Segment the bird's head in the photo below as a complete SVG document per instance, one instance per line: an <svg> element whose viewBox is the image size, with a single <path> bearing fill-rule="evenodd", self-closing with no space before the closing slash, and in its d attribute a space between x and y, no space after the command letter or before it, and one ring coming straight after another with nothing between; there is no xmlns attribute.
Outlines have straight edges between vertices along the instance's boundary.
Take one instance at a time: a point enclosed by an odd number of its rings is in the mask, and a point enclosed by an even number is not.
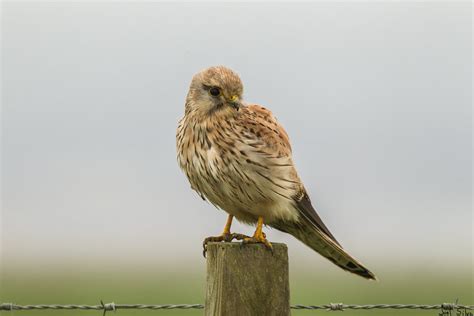
<svg viewBox="0 0 474 316"><path fill-rule="evenodd" d="M243 85L239 77L235 72L228 68L223 66L215 66L202 70L193 77L186 100L186 113L190 112L194 112L199 115L211 115L217 113L226 114L230 115L238 111L242 104Z"/></svg>

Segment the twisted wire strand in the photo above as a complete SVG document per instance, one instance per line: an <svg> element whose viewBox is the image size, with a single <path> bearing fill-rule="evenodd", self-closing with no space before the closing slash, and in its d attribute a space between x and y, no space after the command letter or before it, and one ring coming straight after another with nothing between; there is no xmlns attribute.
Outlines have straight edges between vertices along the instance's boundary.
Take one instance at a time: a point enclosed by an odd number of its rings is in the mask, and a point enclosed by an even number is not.
<svg viewBox="0 0 474 316"><path fill-rule="evenodd" d="M358 305L350 304L350 305L339 303L332 303L325 305L292 305L291 308L294 309L325 310L339 311L348 309L355 310L390 309L409 309L432 310L456 310L460 309L467 310L474 310L474 305L461 305L449 303L445 303L437 305L431 305L409 304L376 304Z"/></svg>
<svg viewBox="0 0 474 316"><path fill-rule="evenodd" d="M163 309L167 310L172 309L204 309L204 304L167 304L163 305L147 304L122 304L108 303L104 304L101 300L101 304L97 305L58 304L53 304L47 305L43 304L35 305L19 305L11 303L0 303L0 310L12 311L15 310L21 311L22 310L101 310L105 312L110 311L115 311L119 309L140 309L159 310ZM301 310L317 310L340 311L349 309L354 310L392 309L400 310L402 309L439 310L474 310L474 305L460 305L452 303L445 303L437 305L403 304L376 304L358 305L338 303L332 303L323 305L292 305L290 309Z"/></svg>

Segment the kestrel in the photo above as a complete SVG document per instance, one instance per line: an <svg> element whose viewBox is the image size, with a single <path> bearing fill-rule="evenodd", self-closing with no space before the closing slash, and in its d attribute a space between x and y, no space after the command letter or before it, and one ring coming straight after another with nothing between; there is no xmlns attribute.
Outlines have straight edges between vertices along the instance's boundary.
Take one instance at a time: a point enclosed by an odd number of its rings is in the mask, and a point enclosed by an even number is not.
<svg viewBox="0 0 474 316"><path fill-rule="evenodd" d="M296 171L292 158L292 151L288 135L270 111L264 107L254 104L245 104L242 99L243 85L238 75L230 69L223 66L209 67L193 76L186 99L184 116L179 122L176 138L178 163L187 176L191 186L201 197L229 214L222 235L206 238L204 242L204 250L208 241L223 241L242 240L242 243L262 243L271 250L271 246L262 230L264 224L292 235L317 252L341 268L368 279L376 279L375 275L345 251L323 222L313 207L306 190ZM234 217L245 224L256 224L256 230L252 237L229 232Z"/></svg>

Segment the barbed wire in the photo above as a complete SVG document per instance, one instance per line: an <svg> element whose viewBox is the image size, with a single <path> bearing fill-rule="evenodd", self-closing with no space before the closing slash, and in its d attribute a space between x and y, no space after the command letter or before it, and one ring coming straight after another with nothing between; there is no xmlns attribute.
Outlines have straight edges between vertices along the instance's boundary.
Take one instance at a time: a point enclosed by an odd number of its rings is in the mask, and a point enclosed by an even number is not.
<svg viewBox="0 0 474 316"><path fill-rule="evenodd" d="M0 303L0 310L8 311L35 310L102 310L104 314L108 311L115 311L121 309L138 309L159 310L182 309L204 309L204 304L167 304L163 305L145 304L125 304L105 303L101 301L99 305L58 304L44 305L46 304L32 305L19 305L11 303ZM435 305L405 304L376 304L358 305L338 303L331 303L323 305L292 305L290 309L301 310L325 310L332 311L355 310L393 309L399 310L406 309L412 310L416 309L423 310L431 310L452 311L463 310L467 311L474 310L474 305L459 305L456 303L446 303Z"/></svg>

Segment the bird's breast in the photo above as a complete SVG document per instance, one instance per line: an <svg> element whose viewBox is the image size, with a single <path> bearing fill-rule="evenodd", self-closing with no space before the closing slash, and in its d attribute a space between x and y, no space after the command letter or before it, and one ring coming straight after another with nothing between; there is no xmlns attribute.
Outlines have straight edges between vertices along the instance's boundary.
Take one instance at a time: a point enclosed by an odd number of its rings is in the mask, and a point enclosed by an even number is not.
<svg viewBox="0 0 474 316"><path fill-rule="evenodd" d="M282 180L291 169L291 165L287 160L292 158L274 158L279 160L270 160L269 156L255 147L258 141L254 139L250 141L246 140L243 130L239 131L237 127L230 122L208 126L189 124L178 127L177 146L179 164L186 174L193 189L206 198L212 203L232 214L238 214L245 211L258 216L265 215L268 219L274 215L281 217L289 216L294 217L290 210L291 206L291 197L294 191L294 183Z"/></svg>

